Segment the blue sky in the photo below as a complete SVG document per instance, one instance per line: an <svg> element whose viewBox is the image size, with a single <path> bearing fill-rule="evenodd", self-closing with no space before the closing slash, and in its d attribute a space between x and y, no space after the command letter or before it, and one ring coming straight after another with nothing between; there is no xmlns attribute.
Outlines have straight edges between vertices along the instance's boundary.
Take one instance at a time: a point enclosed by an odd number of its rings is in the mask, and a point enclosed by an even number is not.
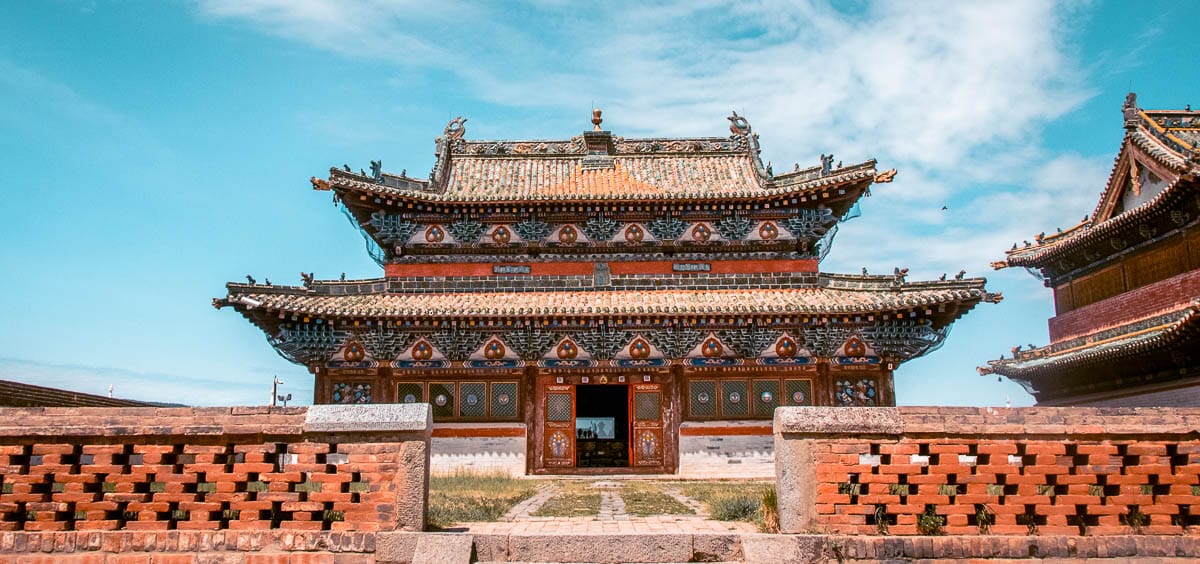
<svg viewBox="0 0 1200 564"><path fill-rule="evenodd" d="M382 158L385 170L425 176L433 163L433 141L450 117L467 116L469 138L568 138L587 128L592 105L604 108L605 126L621 136L724 135L731 108L749 117L776 169L817 164L818 154L831 151L847 164L873 158L901 173L863 202L863 216L844 225L822 270L886 272L907 265L911 281L965 269L1005 295L1001 305L982 305L959 321L942 350L903 366L895 375L901 404L1028 405L1033 399L1014 384L977 376L973 368L1021 343L1046 344L1049 291L1023 271L992 272L987 266L1015 241L1074 223L1093 208L1122 138L1120 103L1131 87L1147 109L1200 105L1200 80L1188 2L1021 3L711 2L581 4L557 1L476 3L291 0L199 0L195 2L0 2L0 159L7 176L0 233L0 377L103 394L110 383L121 397L202 405L263 403L275 373L297 398L311 398L311 376L275 355L260 332L231 310L213 311L209 300L246 274L295 285L303 269L324 278L380 276L359 235L307 180L345 162L358 169Z"/></svg>

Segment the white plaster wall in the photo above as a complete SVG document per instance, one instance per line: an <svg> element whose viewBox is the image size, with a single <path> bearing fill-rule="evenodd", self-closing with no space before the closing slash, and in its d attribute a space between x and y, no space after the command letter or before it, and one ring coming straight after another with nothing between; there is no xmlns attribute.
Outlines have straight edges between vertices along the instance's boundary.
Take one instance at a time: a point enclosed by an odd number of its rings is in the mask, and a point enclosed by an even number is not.
<svg viewBox="0 0 1200 564"><path fill-rule="evenodd" d="M449 474L457 472L470 472L481 473L498 472L518 476L525 474L526 462L526 440L525 436L513 437L434 437L431 442L431 474ZM452 424L436 424L434 429L459 429L464 430L480 427L476 425L469 427ZM514 427L524 431L524 424L490 426L487 428Z"/></svg>
<svg viewBox="0 0 1200 564"><path fill-rule="evenodd" d="M775 475L773 435L713 434L709 435L681 434L679 443L680 453L679 476L685 478L740 478L773 479ZM710 429L715 433L720 433L722 429L745 427L762 428L765 422L720 421L716 422L686 422L681 424L681 429L690 429L700 433Z"/></svg>

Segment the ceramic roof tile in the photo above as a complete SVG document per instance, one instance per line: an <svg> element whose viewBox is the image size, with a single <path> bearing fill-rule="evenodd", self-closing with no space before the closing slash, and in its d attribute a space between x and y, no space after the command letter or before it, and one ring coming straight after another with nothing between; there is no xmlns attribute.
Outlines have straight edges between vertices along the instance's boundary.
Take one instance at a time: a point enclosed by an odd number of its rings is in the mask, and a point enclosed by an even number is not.
<svg viewBox="0 0 1200 564"><path fill-rule="evenodd" d="M646 315L805 314L809 315L840 314L869 314L874 312L933 306L944 303L995 300L995 296L984 291L982 278L944 283L924 283L913 289L863 290L828 288L703 290L601 291L473 292L407 294L323 295L297 288L293 291L276 288L268 292L254 287L231 285L228 299L218 305L241 305L270 311L322 316L399 318L405 317L567 316L582 315Z"/></svg>

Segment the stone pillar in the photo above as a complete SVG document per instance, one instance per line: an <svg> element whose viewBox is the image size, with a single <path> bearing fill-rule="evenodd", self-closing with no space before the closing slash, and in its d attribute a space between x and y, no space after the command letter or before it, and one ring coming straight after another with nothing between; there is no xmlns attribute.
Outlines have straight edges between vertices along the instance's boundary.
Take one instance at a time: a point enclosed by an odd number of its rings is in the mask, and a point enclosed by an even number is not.
<svg viewBox="0 0 1200 564"><path fill-rule="evenodd" d="M432 411L429 404L376 404L372 405L316 405L308 408L305 424L306 437L314 435L327 436L328 442L337 444L341 453L346 446L352 463L355 454L364 454L383 462L395 463L395 472L388 483L373 484L370 493L375 499L382 530L423 531L427 522L430 457L430 444L432 433Z"/></svg>
<svg viewBox="0 0 1200 564"><path fill-rule="evenodd" d="M775 465L780 533L798 533L815 532L818 498L817 485L819 481L818 468L825 453L818 443L827 444L841 436L859 438L865 435L899 435L902 427L899 412L894 408L864 407L810 407L791 406L777 408L774 415Z"/></svg>

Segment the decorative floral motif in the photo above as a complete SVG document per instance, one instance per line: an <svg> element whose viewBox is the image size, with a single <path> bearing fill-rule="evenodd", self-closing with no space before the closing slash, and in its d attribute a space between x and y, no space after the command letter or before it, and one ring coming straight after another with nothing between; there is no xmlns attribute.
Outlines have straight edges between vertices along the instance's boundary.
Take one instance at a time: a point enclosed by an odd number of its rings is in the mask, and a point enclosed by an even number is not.
<svg viewBox="0 0 1200 564"><path fill-rule="evenodd" d="M711 229L705 224L696 224L691 231L691 236L693 241L704 242L709 241L713 234Z"/></svg>
<svg viewBox="0 0 1200 564"><path fill-rule="evenodd" d="M658 457L659 451L659 440L655 433L647 430L642 432L639 436L639 449L643 459L654 459Z"/></svg>
<svg viewBox="0 0 1200 564"><path fill-rule="evenodd" d="M445 237L445 232L443 228L438 225L427 227L424 237L426 242L431 243L440 243L444 241Z"/></svg>
<svg viewBox="0 0 1200 564"><path fill-rule="evenodd" d="M754 224L753 220L738 216L726 216L716 223L716 228L719 233L727 239L732 240L742 240L750 233L753 228Z"/></svg>
<svg viewBox="0 0 1200 564"><path fill-rule="evenodd" d="M787 358L794 357L798 352L798 346L794 339L788 336L785 336L776 343L775 351L778 356Z"/></svg>
<svg viewBox="0 0 1200 564"><path fill-rule="evenodd" d="M559 359L568 360L576 358L579 352L578 346L573 342L570 339L565 340L557 347L556 354Z"/></svg>
<svg viewBox="0 0 1200 564"><path fill-rule="evenodd" d="M641 338L637 338L629 345L629 354L634 359L644 359L649 357L651 353L651 348L648 342Z"/></svg>
<svg viewBox="0 0 1200 564"><path fill-rule="evenodd" d="M502 343L499 340L493 339L484 347L484 357L491 360L503 359L506 353L506 349Z"/></svg>
<svg viewBox="0 0 1200 564"><path fill-rule="evenodd" d="M846 343L844 350L846 357L861 357L866 355L867 350L865 345L861 339L857 337L851 337Z"/></svg>
<svg viewBox="0 0 1200 564"><path fill-rule="evenodd" d="M778 238L780 233L778 227L772 222L764 222L760 227L758 232L761 240L770 241Z"/></svg>
<svg viewBox="0 0 1200 564"><path fill-rule="evenodd" d="M465 219L461 219L450 224L449 229L459 243L473 243L478 242L485 228L483 224L477 221Z"/></svg>
<svg viewBox="0 0 1200 564"><path fill-rule="evenodd" d="M625 229L624 238L627 242L634 243L640 243L644 238L645 234L643 229L639 225L631 224Z"/></svg>
<svg viewBox="0 0 1200 564"><path fill-rule="evenodd" d="M764 403L769 404L774 402L774 396L772 392L768 391L763 391L760 396L760 400Z"/></svg>
<svg viewBox="0 0 1200 564"><path fill-rule="evenodd" d="M557 430L552 433L548 439L548 444L552 458L565 458L568 452L570 443L569 438L564 432Z"/></svg>
<svg viewBox="0 0 1200 564"><path fill-rule="evenodd" d="M505 226L499 226L494 229L491 235L491 237L496 244L508 244L511 240L511 231Z"/></svg>
<svg viewBox="0 0 1200 564"><path fill-rule="evenodd" d="M572 225L566 225L559 230L557 238L560 243L568 244L576 242L578 238L578 232Z"/></svg>
<svg viewBox="0 0 1200 564"><path fill-rule="evenodd" d="M422 340L413 345L411 352L413 359L418 361L429 360L433 354L433 347L426 341Z"/></svg>
<svg viewBox="0 0 1200 564"><path fill-rule="evenodd" d="M332 391L332 403L339 404L368 404L372 402L371 387L370 383L337 382L333 384Z"/></svg>
<svg viewBox="0 0 1200 564"><path fill-rule="evenodd" d="M713 338L708 338L703 344L701 348L701 352L704 357L711 358L720 357L725 352L720 342Z"/></svg>
<svg viewBox="0 0 1200 564"><path fill-rule="evenodd" d="M842 406L864 406L869 407L877 405L876 396L876 390L874 381L870 379L862 379L856 382L852 382L848 380L844 380L836 382L837 398L838 404Z"/></svg>
<svg viewBox="0 0 1200 564"><path fill-rule="evenodd" d="M366 351L362 344L355 340L351 340L345 347L343 354L345 361L350 362L358 362L363 361L366 355Z"/></svg>
<svg viewBox="0 0 1200 564"><path fill-rule="evenodd" d="M587 220L583 225L583 229L587 236L593 241L606 241L612 238L616 231L621 226L620 222L604 217L595 217Z"/></svg>

